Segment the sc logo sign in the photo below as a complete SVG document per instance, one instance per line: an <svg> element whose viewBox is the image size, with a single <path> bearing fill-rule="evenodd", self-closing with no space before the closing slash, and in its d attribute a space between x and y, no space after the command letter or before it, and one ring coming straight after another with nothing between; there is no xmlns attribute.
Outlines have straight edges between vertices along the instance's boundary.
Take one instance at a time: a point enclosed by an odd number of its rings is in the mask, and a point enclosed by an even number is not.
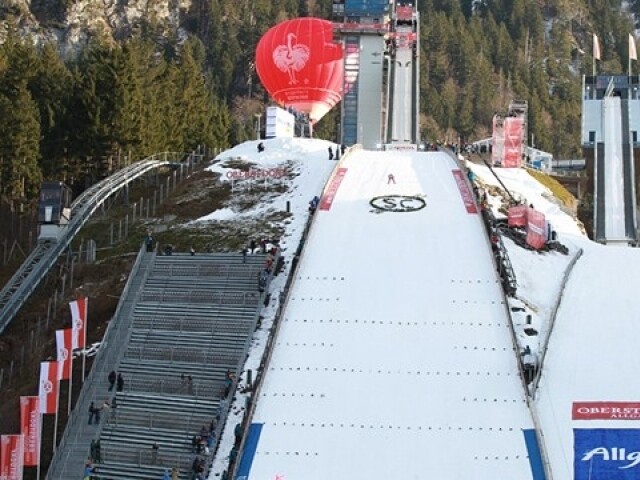
<svg viewBox="0 0 640 480"><path fill-rule="evenodd" d="M414 212L423 209L426 205L425 200L421 197L415 196L393 195L385 195L381 196L375 197L369 202L372 207L379 211L400 212Z"/></svg>

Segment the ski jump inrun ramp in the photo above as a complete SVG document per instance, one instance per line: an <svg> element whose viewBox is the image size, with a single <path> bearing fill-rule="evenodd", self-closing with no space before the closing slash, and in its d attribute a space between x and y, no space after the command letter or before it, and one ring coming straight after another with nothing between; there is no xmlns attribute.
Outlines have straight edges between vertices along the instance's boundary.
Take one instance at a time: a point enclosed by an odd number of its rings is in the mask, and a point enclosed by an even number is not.
<svg viewBox="0 0 640 480"><path fill-rule="evenodd" d="M448 155L440 152L420 153L356 151L343 159L330 179L305 246L261 390L238 472L239 478L296 480L357 479L539 479L539 461L531 416L526 402L502 293L481 219L462 172Z"/></svg>

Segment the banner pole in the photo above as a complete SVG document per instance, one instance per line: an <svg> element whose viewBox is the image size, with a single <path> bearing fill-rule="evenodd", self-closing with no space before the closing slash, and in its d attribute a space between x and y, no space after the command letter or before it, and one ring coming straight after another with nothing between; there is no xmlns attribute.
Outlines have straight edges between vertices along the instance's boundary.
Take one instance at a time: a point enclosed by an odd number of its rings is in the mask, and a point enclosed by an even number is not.
<svg viewBox="0 0 640 480"><path fill-rule="evenodd" d="M86 350L87 336L88 314L88 297L86 297L85 302L85 307L83 323L83 342L82 349L83 347L82 354L82 384L84 384L85 375L86 359Z"/></svg>
<svg viewBox="0 0 640 480"><path fill-rule="evenodd" d="M71 410L72 396L72 388L73 382L72 384L73 376L73 350L70 345L69 351L71 356L70 363L70 371L69 382L68 403L68 417L70 417Z"/></svg>
<svg viewBox="0 0 640 480"><path fill-rule="evenodd" d="M83 384L84 382L85 377L86 357L86 340L85 342L85 346L83 346L82 351L82 377L81 379Z"/></svg>
<svg viewBox="0 0 640 480"><path fill-rule="evenodd" d="M53 437L53 451L55 454L56 448L57 437L58 419L58 412L56 409L55 418L54 428Z"/></svg>
<svg viewBox="0 0 640 480"><path fill-rule="evenodd" d="M53 453L55 453L57 444L57 431L58 427L59 407L60 385L60 381L58 376L57 385L55 419L54 423L53 442ZM58 362L56 374L60 375L60 370L62 367L62 362Z"/></svg>
<svg viewBox="0 0 640 480"><path fill-rule="evenodd" d="M42 431L43 415L41 412L39 415L40 418L39 422L38 445L37 471L37 480L40 480L41 464L41 458L42 436ZM37 408L40 408L39 404Z"/></svg>

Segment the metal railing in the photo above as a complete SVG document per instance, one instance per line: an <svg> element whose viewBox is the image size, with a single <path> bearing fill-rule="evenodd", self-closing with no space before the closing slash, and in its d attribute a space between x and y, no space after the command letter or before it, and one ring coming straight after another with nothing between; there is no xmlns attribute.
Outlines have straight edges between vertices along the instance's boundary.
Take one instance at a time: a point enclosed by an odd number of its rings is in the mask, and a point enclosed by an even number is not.
<svg viewBox="0 0 640 480"><path fill-rule="evenodd" d="M62 253L66 251L72 240L92 215L109 197L134 180L152 170L166 165L184 157L182 153L164 152L135 163L117 172L111 176L97 183L82 193L72 204L72 217L70 222L65 228L57 242L40 242L19 269L0 292L0 334L7 327L19 310L38 286L40 282L53 266Z"/></svg>
<svg viewBox="0 0 640 480"><path fill-rule="evenodd" d="M75 451L79 445L85 445L88 453L89 447L86 437L96 437L100 430L101 426L87 426L86 416L90 403L98 398L98 388L104 386L104 381L111 370L115 370L119 360L123 356L129 334L135 297L139 292L134 289L141 287L148 272L148 268L155 254L145 253L144 245L140 250L128 281L122 293L120 301L112 318L107 327L102 344L94 361L93 367L84 381L82 389L68 422L58 447L47 472L46 480L51 480L55 479L66 480L80 474L82 465L78 465ZM68 464L71 464L72 472L68 471Z"/></svg>

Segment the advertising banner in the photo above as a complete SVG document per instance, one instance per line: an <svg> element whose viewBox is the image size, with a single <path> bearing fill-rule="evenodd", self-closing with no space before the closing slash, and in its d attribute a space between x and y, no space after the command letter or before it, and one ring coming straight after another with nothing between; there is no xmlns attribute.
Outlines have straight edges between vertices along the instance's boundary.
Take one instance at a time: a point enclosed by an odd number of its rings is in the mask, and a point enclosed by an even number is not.
<svg viewBox="0 0 640 480"><path fill-rule="evenodd" d="M463 174L461 170L452 170L453 175L457 186L460 192L467 213L472 214L478 213L475 201L474 200L473 195L465 179L465 175Z"/></svg>
<svg viewBox="0 0 640 480"><path fill-rule="evenodd" d="M640 478L640 429L602 429L574 429L574 480L631 480Z"/></svg>
<svg viewBox="0 0 640 480"><path fill-rule="evenodd" d="M24 438L24 466L35 466L39 464L40 426L39 397L35 396L21 396L20 401L21 433Z"/></svg>
<svg viewBox="0 0 640 480"><path fill-rule="evenodd" d="M493 122L492 145L492 154L491 161L492 165L498 166L502 165L504 149L504 142L505 142L503 118L498 115L494 115Z"/></svg>
<svg viewBox="0 0 640 480"><path fill-rule="evenodd" d="M545 245L547 237L546 228L546 222L544 214L541 213L532 208L527 208L527 222L526 243L536 250L541 248Z"/></svg>
<svg viewBox="0 0 640 480"><path fill-rule="evenodd" d="M0 479L5 480L23 480L23 435L2 435L0 438Z"/></svg>
<svg viewBox="0 0 640 480"><path fill-rule="evenodd" d="M504 119L504 148L502 165L506 168L518 168L521 166L523 150L523 141L524 119L521 117L508 117Z"/></svg>
<svg viewBox="0 0 640 480"><path fill-rule="evenodd" d="M331 179L323 195L319 205L319 210L330 210L331 206L339 188L342 181L346 175L348 168L339 168Z"/></svg>
<svg viewBox="0 0 640 480"><path fill-rule="evenodd" d="M72 361L73 357L72 352L72 329L66 329L62 330L56 330L57 359L61 367L60 380L66 380L70 379L71 375Z"/></svg>
<svg viewBox="0 0 640 480"><path fill-rule="evenodd" d="M509 208L507 214L509 227L525 227L527 223L527 213L528 207L525 205L518 205Z"/></svg>
<svg viewBox="0 0 640 480"><path fill-rule="evenodd" d="M72 318L73 338L72 345L73 349L82 348L86 347L86 332L88 304L88 298L84 297L71 302L69 304L71 310Z"/></svg>
<svg viewBox="0 0 640 480"><path fill-rule="evenodd" d="M572 408L572 420L640 420L640 402L574 402Z"/></svg>
<svg viewBox="0 0 640 480"><path fill-rule="evenodd" d="M47 414L51 414L56 413L58 409L59 387L59 378L60 372L59 363L57 362L41 362L39 393L39 401L40 413Z"/></svg>
<svg viewBox="0 0 640 480"><path fill-rule="evenodd" d="M295 118L293 114L279 107L272 106L266 108L266 115L265 138L280 138L285 137L289 138L294 137L295 123Z"/></svg>

